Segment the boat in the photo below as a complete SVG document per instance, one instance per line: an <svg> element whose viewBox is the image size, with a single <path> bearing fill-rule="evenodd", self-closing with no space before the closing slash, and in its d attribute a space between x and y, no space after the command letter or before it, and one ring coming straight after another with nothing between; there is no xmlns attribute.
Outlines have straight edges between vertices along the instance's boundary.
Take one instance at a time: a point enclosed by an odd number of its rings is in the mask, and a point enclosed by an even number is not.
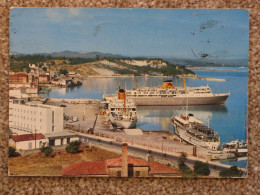
<svg viewBox="0 0 260 195"><path fill-rule="evenodd" d="M223 144L221 148L222 151L231 152L235 153L237 157L238 156L246 156L248 152L247 143L242 140L243 141L234 140L233 141L226 143Z"/></svg>
<svg viewBox="0 0 260 195"><path fill-rule="evenodd" d="M246 156L247 156L248 153L247 134L248 129L247 124L247 114L246 109L247 111L246 105L246 101L245 103L245 137L246 141L239 141L236 139L230 142L226 143L223 144L221 148L222 151L230 152L235 153L237 157Z"/></svg>
<svg viewBox="0 0 260 195"><path fill-rule="evenodd" d="M189 105L218 105L225 104L230 94L231 93L218 94L214 94L209 86L193 87L186 87L185 76L183 73L183 83L184 87L174 86L173 81L169 80L164 81L162 85L157 87L146 87L138 88L136 77L135 78L136 85L136 89L130 89L126 90L126 94L128 98L130 98L134 100L136 106L181 106L185 105L186 100L188 97ZM109 96L117 95L113 94Z"/></svg>
<svg viewBox="0 0 260 195"><path fill-rule="evenodd" d="M127 129L133 128L136 126L137 120L136 106L132 99L130 99L126 98L126 94L124 89L120 89L120 85L119 88L117 96L113 96L109 97L106 98L103 103L107 119L111 122L112 126L116 129L120 128Z"/></svg>
<svg viewBox="0 0 260 195"><path fill-rule="evenodd" d="M181 138L183 140L193 145L205 148L211 150L216 151L218 148L220 144L220 136L212 129L207 126L201 121L197 119L192 115L194 114L188 114L190 115L176 116L172 116L171 119L173 125L175 129L175 134Z"/></svg>

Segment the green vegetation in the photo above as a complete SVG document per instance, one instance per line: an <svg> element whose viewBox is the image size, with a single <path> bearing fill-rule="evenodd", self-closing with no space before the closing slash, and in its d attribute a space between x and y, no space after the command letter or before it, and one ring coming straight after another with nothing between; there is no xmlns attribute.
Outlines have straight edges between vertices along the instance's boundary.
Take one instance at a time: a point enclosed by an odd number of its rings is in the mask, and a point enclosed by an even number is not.
<svg viewBox="0 0 260 195"><path fill-rule="evenodd" d="M182 74L182 70L184 74L195 74L192 71L187 69L183 66L179 66L168 62L162 59L158 58L153 58L137 57L133 58L129 57L101 57L100 55L96 55L96 57L90 58L83 58L61 57L53 57L49 55L21 55L17 56L11 56L10 61L10 69L16 72L25 71L29 73L30 69L28 66L29 63L34 64L39 64L39 67L42 67L45 62L48 66L63 65L75 65L87 63L96 62L103 59L111 62L116 63L122 67L111 67L107 65L98 63L94 65L101 68L105 68L113 71L117 74L131 74L135 73L138 77L143 74L157 75L161 75L172 76ZM164 63L168 65L160 68L153 67L149 66L137 66L129 65L121 60L146 60L149 62L153 61L153 64L158 65ZM45 68L42 69L46 72L48 70ZM54 61L59 60L61 61Z"/></svg>
<svg viewBox="0 0 260 195"><path fill-rule="evenodd" d="M80 152L79 151L79 150L81 143L80 141L73 141L66 147L66 151L69 153L73 153L72 154Z"/></svg>
<svg viewBox="0 0 260 195"><path fill-rule="evenodd" d="M243 175L243 171L240 170L236 167L238 166L233 166L229 168L229 169L221 171L219 175L222 177L241 177Z"/></svg>
<svg viewBox="0 0 260 195"><path fill-rule="evenodd" d="M58 74L60 74L67 75L68 73L69 72L65 69L60 69Z"/></svg>
<svg viewBox="0 0 260 195"><path fill-rule="evenodd" d="M45 67L43 67L42 70L46 72L47 72L47 68Z"/></svg>
<svg viewBox="0 0 260 195"><path fill-rule="evenodd" d="M8 150L8 156L11 157L16 157L21 155L16 151L16 149L12 147L9 147Z"/></svg>
<svg viewBox="0 0 260 195"><path fill-rule="evenodd" d="M52 154L53 150L50 146L47 145L46 147L46 143L45 142L41 148L41 153L42 151L47 158L50 154Z"/></svg>
<svg viewBox="0 0 260 195"><path fill-rule="evenodd" d="M85 58L87 59L83 58L68 58L68 59L70 63L68 64L73 65L74 65L86 63L93 62L97 61L97 59L93 58Z"/></svg>
<svg viewBox="0 0 260 195"><path fill-rule="evenodd" d="M195 175L190 167L188 167L185 163L185 162L187 159L186 155L185 155L183 152L179 158L179 168L183 174L183 177L194 177Z"/></svg>
<svg viewBox="0 0 260 195"><path fill-rule="evenodd" d="M208 164L209 163L205 163L198 161L196 161L194 165L194 173L200 175L208 176L210 174L210 170Z"/></svg>

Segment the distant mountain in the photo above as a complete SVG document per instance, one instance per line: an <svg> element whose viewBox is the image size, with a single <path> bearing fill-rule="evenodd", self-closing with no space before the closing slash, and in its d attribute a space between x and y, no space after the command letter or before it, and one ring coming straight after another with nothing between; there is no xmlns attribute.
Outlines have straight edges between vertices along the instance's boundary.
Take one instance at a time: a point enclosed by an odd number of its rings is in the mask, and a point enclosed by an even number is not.
<svg viewBox="0 0 260 195"><path fill-rule="evenodd" d="M203 58L197 59L190 59L171 57L162 57L161 59L165 60L166 61L171 64L185 66L192 66L196 67L207 66L248 66L248 59L220 59L214 60L209 58L201 59ZM108 57L121 58L125 58L129 56L127 56L119 55L106 53L96 52L88 52L84 53L69 51L61 51L63 52L44 53L40 53L30 54L33 55L39 55L50 56L56 58L62 57L71 58L81 58L86 59L100 57L98 58ZM142 57L138 56L140 57L135 56L137 57L132 57L133 59L140 58L148 59L155 58L159 58L161 57L150 56ZM16 56L23 55L29 55L27 54L19 54L17 53L12 55Z"/></svg>
<svg viewBox="0 0 260 195"><path fill-rule="evenodd" d="M69 51L63 51L61 52L45 53L37 53L32 55L49 55L49 56L57 58L58 57L75 58L96 58L97 56L102 57L123 57L119 55L108 54L99 52L90 52L84 53Z"/></svg>
<svg viewBox="0 0 260 195"><path fill-rule="evenodd" d="M200 67L207 66L248 66L248 59L220 59L216 60L200 59L185 59L177 58L171 57L173 58L164 58L168 63L177 65L188 66Z"/></svg>

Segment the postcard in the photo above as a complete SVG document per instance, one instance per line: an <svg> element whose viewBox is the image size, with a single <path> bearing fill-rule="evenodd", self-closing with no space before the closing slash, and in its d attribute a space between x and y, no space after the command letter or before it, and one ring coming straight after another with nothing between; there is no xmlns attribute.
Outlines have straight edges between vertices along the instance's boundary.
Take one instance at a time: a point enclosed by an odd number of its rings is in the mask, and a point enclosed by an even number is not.
<svg viewBox="0 0 260 195"><path fill-rule="evenodd" d="M230 177L243 178L247 177L247 136L248 74L249 16L247 10L235 9L123 9L69 8L12 8L10 14L9 128L9 147L8 170L10 176L52 176L75 177L164 177L221 178Z"/></svg>

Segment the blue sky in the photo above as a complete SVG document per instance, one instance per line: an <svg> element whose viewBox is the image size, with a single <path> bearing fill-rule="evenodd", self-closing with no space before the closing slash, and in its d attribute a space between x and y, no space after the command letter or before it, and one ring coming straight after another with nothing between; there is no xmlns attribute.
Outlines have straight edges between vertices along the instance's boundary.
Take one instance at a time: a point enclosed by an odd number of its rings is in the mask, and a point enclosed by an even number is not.
<svg viewBox="0 0 260 195"><path fill-rule="evenodd" d="M244 10L216 9L209 10L195 9L102 9L80 8L15 8L11 10L10 33L10 53L16 52L28 54L31 53L45 53L65 51L66 50L80 52L91 52L95 51L104 53L119 54L127 56L149 56L168 57L189 58L196 59L201 54L208 53L213 59L223 59L248 58L249 27L248 12Z"/></svg>

